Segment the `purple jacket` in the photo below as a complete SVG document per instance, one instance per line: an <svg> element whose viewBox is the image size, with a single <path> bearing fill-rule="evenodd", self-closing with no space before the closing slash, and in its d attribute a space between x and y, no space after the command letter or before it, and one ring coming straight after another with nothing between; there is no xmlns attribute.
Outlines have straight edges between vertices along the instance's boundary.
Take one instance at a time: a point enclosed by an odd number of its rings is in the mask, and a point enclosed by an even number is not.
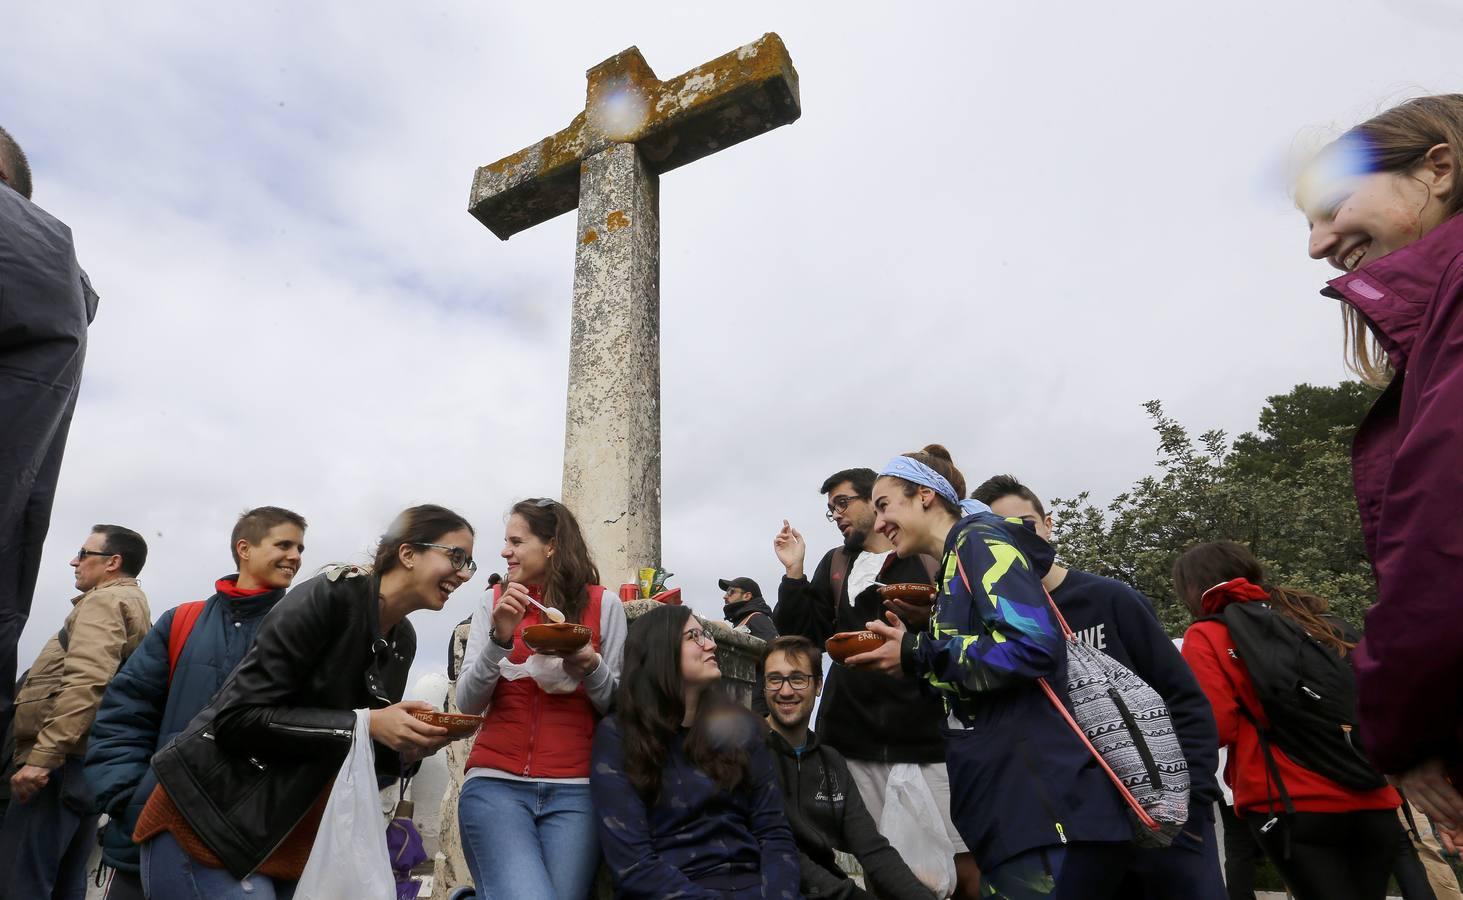
<svg viewBox="0 0 1463 900"><path fill-rule="evenodd" d="M1463 216L1455 215L1418 241L1330 282L1325 294L1352 304L1370 321L1398 376L1380 397L1358 430L1353 447L1354 483L1366 545L1378 583L1378 600L1366 615L1365 639L1353 657L1358 675L1360 731L1373 762L1384 772L1396 774L1431 756L1442 756L1455 774L1463 776L1463 714L1459 688L1463 681Z"/></svg>

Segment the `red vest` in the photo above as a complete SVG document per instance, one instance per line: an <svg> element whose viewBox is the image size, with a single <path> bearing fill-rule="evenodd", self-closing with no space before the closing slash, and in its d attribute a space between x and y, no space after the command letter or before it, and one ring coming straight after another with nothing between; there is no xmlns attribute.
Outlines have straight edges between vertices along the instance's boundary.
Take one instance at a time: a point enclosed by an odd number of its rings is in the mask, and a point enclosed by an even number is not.
<svg viewBox="0 0 1463 900"><path fill-rule="evenodd" d="M573 693L555 694L544 692L532 678L498 679L484 725L480 728L465 768L490 768L529 778L587 778L590 772L590 751L595 726L599 718L582 683ZM591 644L597 653L601 644L601 603L604 587L595 585L588 586L589 599L580 620L592 630ZM523 628L543 622L542 612L531 606L514 633L514 648L508 660L522 665L532 653L522 639ZM539 589L530 588L530 595L540 600ZM501 586L495 586L494 603L501 594Z"/></svg>

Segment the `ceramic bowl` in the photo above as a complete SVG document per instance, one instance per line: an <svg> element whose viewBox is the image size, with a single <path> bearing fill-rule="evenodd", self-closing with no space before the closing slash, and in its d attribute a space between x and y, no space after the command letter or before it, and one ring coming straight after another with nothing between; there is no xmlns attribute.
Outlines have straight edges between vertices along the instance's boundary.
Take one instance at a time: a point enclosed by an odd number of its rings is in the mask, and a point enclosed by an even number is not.
<svg viewBox="0 0 1463 900"><path fill-rule="evenodd" d="M881 598L887 600L899 600L913 605L926 606L932 606L938 593L934 585L918 583L898 583L882 586L879 590Z"/></svg>
<svg viewBox="0 0 1463 900"><path fill-rule="evenodd" d="M528 647L538 653L558 655L570 654L582 647L591 640L592 632L588 626L575 623L553 623L528 626L523 630L523 638Z"/></svg>
<svg viewBox="0 0 1463 900"><path fill-rule="evenodd" d="M483 716L444 713L433 710L411 710L410 714L427 724L446 728L450 737L454 739L459 739L471 736L476 732L483 722Z"/></svg>
<svg viewBox="0 0 1463 900"><path fill-rule="evenodd" d="M825 642L825 650L837 662L842 663L849 657L877 649L885 643L884 638L870 631L836 633Z"/></svg>

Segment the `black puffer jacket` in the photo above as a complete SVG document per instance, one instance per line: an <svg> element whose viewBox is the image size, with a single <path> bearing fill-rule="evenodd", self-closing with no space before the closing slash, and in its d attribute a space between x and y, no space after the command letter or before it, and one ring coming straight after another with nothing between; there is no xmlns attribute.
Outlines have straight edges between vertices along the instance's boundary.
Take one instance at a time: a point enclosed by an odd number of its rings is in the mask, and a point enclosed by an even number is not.
<svg viewBox="0 0 1463 900"><path fill-rule="evenodd" d="M379 599L376 580L360 569L344 565L304 582L279 602L264 621L254 645L210 704L152 760L159 781L195 832L235 877L243 878L257 868L298 823L338 772L352 742L356 708L383 708L401 700L416 646L414 629L405 619L384 637L379 634ZM377 774L395 779L402 769L396 752L375 744Z"/></svg>
<svg viewBox="0 0 1463 900"><path fill-rule="evenodd" d="M806 744L800 755L776 730L768 729L767 738L783 787L784 807L799 854L802 892L809 898L836 898L842 900L871 897L870 893L859 888L836 864L835 849L855 856L863 868L871 890L885 900L932 900L934 894L921 884L888 840L880 833L851 778L845 759L831 748L820 745L814 732L808 732Z"/></svg>

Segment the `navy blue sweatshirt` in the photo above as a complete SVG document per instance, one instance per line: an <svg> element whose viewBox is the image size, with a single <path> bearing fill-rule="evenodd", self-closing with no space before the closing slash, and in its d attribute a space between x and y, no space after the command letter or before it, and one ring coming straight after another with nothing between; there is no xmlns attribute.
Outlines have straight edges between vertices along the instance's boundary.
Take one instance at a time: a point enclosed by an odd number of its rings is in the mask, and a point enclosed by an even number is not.
<svg viewBox="0 0 1463 900"><path fill-rule="evenodd" d="M617 898L720 900L728 895L776 900L801 900L799 858L784 810L780 783L770 754L755 723L744 738L750 766L742 785L728 793L691 763L683 751L684 731L677 735L668 751L659 799L649 807L633 787L625 771L623 740L615 715L600 722L593 741L590 789L603 855L614 876Z"/></svg>
<svg viewBox="0 0 1463 900"><path fill-rule="evenodd" d="M1216 779L1218 736L1212 709L1193 672L1161 626L1147 598L1133 588L1117 580L1073 569L1051 594L1066 621L1083 642L1103 652L1138 675L1165 700L1189 769L1191 805L1206 810L1206 818L1212 818L1212 803L1223 798Z"/></svg>

